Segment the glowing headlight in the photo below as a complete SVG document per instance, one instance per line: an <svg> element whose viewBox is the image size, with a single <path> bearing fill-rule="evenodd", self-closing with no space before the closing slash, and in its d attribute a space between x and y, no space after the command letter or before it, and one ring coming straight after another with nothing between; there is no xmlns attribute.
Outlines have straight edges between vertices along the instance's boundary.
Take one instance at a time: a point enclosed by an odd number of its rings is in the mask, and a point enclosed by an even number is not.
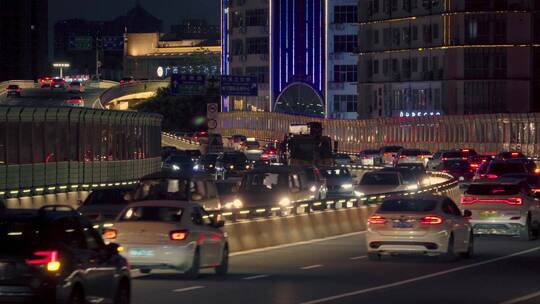
<svg viewBox="0 0 540 304"><path fill-rule="evenodd" d="M426 178L422 180L422 184L425 185L430 185L430 183L431 183L429 178Z"/></svg>
<svg viewBox="0 0 540 304"><path fill-rule="evenodd" d="M246 165L245 167L246 169L250 169L250 165Z"/></svg>
<svg viewBox="0 0 540 304"><path fill-rule="evenodd" d="M341 186L342 188L347 190L352 189L353 185L351 184L344 184Z"/></svg>
<svg viewBox="0 0 540 304"><path fill-rule="evenodd" d="M282 207L286 207L290 205L291 203L290 199L288 198L284 198L279 201L279 205Z"/></svg>
<svg viewBox="0 0 540 304"><path fill-rule="evenodd" d="M230 165L229 168L230 169L234 169L234 165Z"/></svg>
<svg viewBox="0 0 540 304"><path fill-rule="evenodd" d="M172 167L173 170L177 171L181 169L180 166L176 165L173 164Z"/></svg>
<svg viewBox="0 0 540 304"><path fill-rule="evenodd" d="M243 204L241 200L237 199L234 200L234 201L226 203L224 206L225 209L239 209L243 207Z"/></svg>
<svg viewBox="0 0 540 304"><path fill-rule="evenodd" d="M197 171L201 169L200 165L197 164L193 166L193 170Z"/></svg>
<svg viewBox="0 0 540 304"><path fill-rule="evenodd" d="M316 192L317 190L316 186L311 186L309 190L311 191L309 192Z"/></svg>
<svg viewBox="0 0 540 304"><path fill-rule="evenodd" d="M408 190L416 190L418 189L418 185L414 184L410 185L409 185L405 188Z"/></svg>
<svg viewBox="0 0 540 304"><path fill-rule="evenodd" d="M354 191L354 195L357 197L360 197L365 196L365 193L358 191Z"/></svg>

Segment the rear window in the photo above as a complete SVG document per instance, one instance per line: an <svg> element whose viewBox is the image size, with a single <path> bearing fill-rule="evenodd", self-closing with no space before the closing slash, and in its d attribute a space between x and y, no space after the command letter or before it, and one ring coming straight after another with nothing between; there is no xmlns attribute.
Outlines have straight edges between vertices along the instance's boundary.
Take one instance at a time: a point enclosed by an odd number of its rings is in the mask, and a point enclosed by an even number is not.
<svg viewBox="0 0 540 304"><path fill-rule="evenodd" d="M10 85L6 88L9 89L17 89L20 87L17 85Z"/></svg>
<svg viewBox="0 0 540 304"><path fill-rule="evenodd" d="M462 152L456 151L452 151L454 152L446 152L442 154L442 158L457 158L466 157L464 156L463 156Z"/></svg>
<svg viewBox="0 0 540 304"><path fill-rule="evenodd" d="M270 173L252 173L245 176L242 182L242 187L243 191L250 193L258 193L273 192L279 189L286 189L289 182L289 178L288 174Z"/></svg>
<svg viewBox="0 0 540 304"><path fill-rule="evenodd" d="M468 161L462 160L447 160L449 161L444 161L444 168L451 169L467 169L469 168L469 164Z"/></svg>
<svg viewBox="0 0 540 304"><path fill-rule="evenodd" d="M2 254L19 253L25 253L39 245L37 244L46 237L40 232L42 232L39 225L34 223L30 220L26 221L22 221L6 219L0 219L0 242L2 245Z"/></svg>
<svg viewBox="0 0 540 304"><path fill-rule="evenodd" d="M399 181L398 174L382 174L372 173L368 173L363 175L363 177L359 185L399 185Z"/></svg>
<svg viewBox="0 0 540 304"><path fill-rule="evenodd" d="M508 162L510 163L492 163L488 170L488 173L497 175L499 176L504 174L515 173L525 173L526 169L524 168L523 164L519 163L512 163Z"/></svg>
<svg viewBox="0 0 540 304"><path fill-rule="evenodd" d="M520 193L521 187L517 185L507 185L485 184L471 184L468 188L466 192L467 194L474 195L515 195Z"/></svg>
<svg viewBox="0 0 540 304"><path fill-rule="evenodd" d="M388 200L383 202L380 207L378 211L387 212L430 212L434 210L437 205L437 201L432 200L416 199L396 199L392 200Z"/></svg>
<svg viewBox="0 0 540 304"><path fill-rule="evenodd" d="M183 212L183 208L171 207L144 206L143 206L128 208L121 217L119 221L146 221L169 222L179 222L181 218Z"/></svg>

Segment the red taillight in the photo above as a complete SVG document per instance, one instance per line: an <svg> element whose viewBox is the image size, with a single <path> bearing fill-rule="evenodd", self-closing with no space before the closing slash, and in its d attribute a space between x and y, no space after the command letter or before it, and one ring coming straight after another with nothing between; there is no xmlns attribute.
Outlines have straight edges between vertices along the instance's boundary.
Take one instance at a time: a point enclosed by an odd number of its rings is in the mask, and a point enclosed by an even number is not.
<svg viewBox="0 0 540 304"><path fill-rule="evenodd" d="M420 224L431 225L437 225L443 223L443 218L438 216L425 216L420 219Z"/></svg>
<svg viewBox="0 0 540 304"><path fill-rule="evenodd" d="M493 174L486 174L486 178L491 179L497 179L498 177L497 175Z"/></svg>
<svg viewBox="0 0 540 304"><path fill-rule="evenodd" d="M47 271L55 272L59 270L61 265L59 261L58 251L53 250L51 251L38 251L33 253L34 257L30 259L25 260L26 264L29 265L42 266L46 266Z"/></svg>
<svg viewBox="0 0 540 304"><path fill-rule="evenodd" d="M103 232L103 238L108 240L115 239L117 238L117 234L118 234L117 230L113 229L105 229Z"/></svg>
<svg viewBox="0 0 540 304"><path fill-rule="evenodd" d="M509 198L506 200L508 204L513 205L522 205L523 203L522 198Z"/></svg>
<svg viewBox="0 0 540 304"><path fill-rule="evenodd" d="M399 158L405 158L408 156L404 155L400 155Z"/></svg>
<svg viewBox="0 0 540 304"><path fill-rule="evenodd" d="M519 154L516 152L512 152L511 155L513 157L517 157Z"/></svg>
<svg viewBox="0 0 540 304"><path fill-rule="evenodd" d="M270 158L269 157L267 154L262 154L261 156L261 160L266 161Z"/></svg>
<svg viewBox="0 0 540 304"><path fill-rule="evenodd" d="M442 160L445 161L449 159L447 157L443 157Z"/></svg>
<svg viewBox="0 0 540 304"><path fill-rule="evenodd" d="M384 217L377 215L373 215L368 218L368 223L371 224L384 224L386 223L386 219Z"/></svg>
<svg viewBox="0 0 540 304"><path fill-rule="evenodd" d="M479 167L479 164L473 163L472 164L471 162L470 167L475 169Z"/></svg>
<svg viewBox="0 0 540 304"><path fill-rule="evenodd" d="M186 230L176 230L170 232L170 239L174 241L179 241L187 239L188 233L188 231Z"/></svg>
<svg viewBox="0 0 540 304"><path fill-rule="evenodd" d="M475 199L474 197L468 196L465 196L461 197L461 204L470 204L474 203Z"/></svg>

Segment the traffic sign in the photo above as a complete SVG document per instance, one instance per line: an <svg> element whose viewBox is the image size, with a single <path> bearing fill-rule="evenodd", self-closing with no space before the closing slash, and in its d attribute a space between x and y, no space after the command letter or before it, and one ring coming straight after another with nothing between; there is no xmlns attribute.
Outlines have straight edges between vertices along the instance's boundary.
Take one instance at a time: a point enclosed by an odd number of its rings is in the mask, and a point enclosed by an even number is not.
<svg viewBox="0 0 540 304"><path fill-rule="evenodd" d="M208 127L211 131L212 130L217 128L217 121L214 119L209 119L207 125L208 123Z"/></svg>
<svg viewBox="0 0 540 304"><path fill-rule="evenodd" d="M258 96L258 91L257 76L233 76L225 75L221 77L221 96Z"/></svg>
<svg viewBox="0 0 540 304"><path fill-rule="evenodd" d="M207 105L207 116L208 118L215 117L217 116L218 110L218 104L216 103L210 103L208 104Z"/></svg>
<svg viewBox="0 0 540 304"><path fill-rule="evenodd" d="M176 95L194 96L197 95L205 95L206 91L206 79L205 75L197 74L172 74L171 77L171 85L170 83L171 94Z"/></svg>

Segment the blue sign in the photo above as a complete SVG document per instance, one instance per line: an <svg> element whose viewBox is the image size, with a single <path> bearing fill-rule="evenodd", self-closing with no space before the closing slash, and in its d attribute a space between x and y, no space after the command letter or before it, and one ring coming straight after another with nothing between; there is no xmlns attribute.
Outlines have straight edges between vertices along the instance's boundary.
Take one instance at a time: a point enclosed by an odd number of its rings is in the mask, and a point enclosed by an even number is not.
<svg viewBox="0 0 540 304"><path fill-rule="evenodd" d="M221 96L258 96L258 91L257 76L221 76Z"/></svg>
<svg viewBox="0 0 540 304"><path fill-rule="evenodd" d="M103 45L103 49L106 51L122 51L124 48L124 37L122 36L104 36L102 39Z"/></svg>
<svg viewBox="0 0 540 304"><path fill-rule="evenodd" d="M195 74L172 74L171 77L171 85L170 83L171 94L176 95L186 95L190 96L199 95L206 95L206 79L205 75Z"/></svg>

